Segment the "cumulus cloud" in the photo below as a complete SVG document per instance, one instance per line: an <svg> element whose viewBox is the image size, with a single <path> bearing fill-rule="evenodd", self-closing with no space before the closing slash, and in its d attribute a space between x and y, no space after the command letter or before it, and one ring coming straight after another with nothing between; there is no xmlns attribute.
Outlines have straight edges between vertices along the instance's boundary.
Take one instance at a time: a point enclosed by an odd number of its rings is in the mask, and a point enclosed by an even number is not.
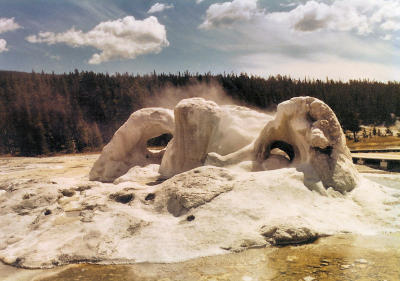
<svg viewBox="0 0 400 281"><path fill-rule="evenodd" d="M0 39L0 53L7 51L8 51L7 46L6 48L7 43L6 40L2 39Z"/></svg>
<svg viewBox="0 0 400 281"><path fill-rule="evenodd" d="M15 22L14 18L0 18L0 34L7 32L16 30L20 28L22 27L17 23ZM0 53L8 51L7 44L6 40L0 38Z"/></svg>
<svg viewBox="0 0 400 281"><path fill-rule="evenodd" d="M14 18L0 18L0 34L3 33L19 29L21 26L17 23L15 22Z"/></svg>
<svg viewBox="0 0 400 281"><path fill-rule="evenodd" d="M400 22L400 16L396 16L399 0L334 0L319 2L310 0L302 2L293 0L298 4L291 7L284 7L279 11L261 10L261 1L254 1L256 7L251 10L254 16L246 18L242 17L237 21L226 21L222 25L210 20L211 17L205 17L204 24L208 21L207 28L213 29L219 40L215 43L209 43L210 47L226 53L233 53L234 57L231 61L233 70L263 75L278 74L286 74L302 78L306 76L321 78L351 79L366 78L382 80L398 80L400 68L396 59L400 47L392 41L400 41L396 24ZM224 18L225 13L221 13L218 18ZM233 27L227 33L225 28ZM235 1L229 0L231 4Z"/></svg>
<svg viewBox="0 0 400 281"><path fill-rule="evenodd" d="M257 0L234 0L231 2L226 2L213 4L207 9L205 19L199 27L203 29L210 29L218 27L224 27L229 26L237 22L244 21L249 21L262 12L257 8Z"/></svg>
<svg viewBox="0 0 400 281"><path fill-rule="evenodd" d="M277 21L289 23L295 30L309 32L324 29L334 31L354 31L360 35L367 35L373 33L380 33L388 31L395 31L400 30L400 2L396 0L336 0L329 4L315 1L312 0L300 5L293 9L287 12L281 12L271 13L266 16Z"/></svg>
<svg viewBox="0 0 400 281"><path fill-rule="evenodd" d="M149 14L161 12L167 9L171 9L175 6L172 4L165 4L156 2L150 9L149 9L147 13Z"/></svg>
<svg viewBox="0 0 400 281"><path fill-rule="evenodd" d="M353 31L360 35L378 34L384 37L389 38L386 35L400 30L400 1L396 0L336 0L326 3L312 0L308 1L303 4L289 5L294 8L287 11L279 12L268 12L257 8L257 4L258 0L234 0L231 2L226 2L219 4L213 4L207 10L204 22L199 26L203 28L208 29L224 26L228 26L238 21L251 21L257 14L262 20L257 24L284 25L295 31L302 32L313 32L321 30L325 30L342 32L347 31Z"/></svg>
<svg viewBox="0 0 400 281"><path fill-rule="evenodd" d="M91 64L98 64L115 59L133 59L140 55L152 53L158 53L165 47L169 45L166 34L165 26L159 23L156 17L151 16L143 20L136 20L132 15L127 17L113 21L102 22L86 33L80 30L72 28L63 33L45 32L40 32L39 34L26 37L26 40L31 43L46 43L50 45L58 43L64 43L73 47L90 46L102 51L93 55L88 62Z"/></svg>

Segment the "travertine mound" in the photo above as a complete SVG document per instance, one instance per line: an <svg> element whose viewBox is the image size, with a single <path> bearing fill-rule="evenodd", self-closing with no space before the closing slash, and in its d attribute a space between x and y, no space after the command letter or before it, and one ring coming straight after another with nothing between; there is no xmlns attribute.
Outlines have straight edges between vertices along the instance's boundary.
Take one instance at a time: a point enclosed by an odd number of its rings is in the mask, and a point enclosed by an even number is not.
<svg viewBox="0 0 400 281"><path fill-rule="evenodd" d="M312 190L321 190L331 188L342 193L350 191L357 185L358 174L353 165L351 155L346 145L345 138L340 125L333 111L320 100L310 97L297 97L278 105L275 118L244 107L234 106L219 106L214 102L199 98L184 99L177 104L172 115L172 111L160 108L143 109L133 113L129 119L116 133L110 143L106 146L90 172L90 179L105 182L111 182L135 166L143 167L149 164L161 164L158 174L164 179L203 165L210 165L237 169L238 167L245 171L259 171L291 167L296 167L305 174L304 183ZM173 133L174 136L165 150L155 153L146 148L146 141L164 133ZM278 154L270 154L273 149L279 149Z"/></svg>
<svg viewBox="0 0 400 281"><path fill-rule="evenodd" d="M165 155L161 163L160 172L162 176L167 178L179 173L198 167L203 165L206 157L212 136L218 127L220 120L220 113L219 106L215 103L211 101L207 101L201 98L195 98L191 99L186 99L179 102L174 111L175 121L175 132L174 137L168 145Z"/></svg>
<svg viewBox="0 0 400 281"><path fill-rule="evenodd" d="M147 141L152 138L168 133L173 134L174 124L173 111L162 108L146 108L134 112L129 118L117 131L114 135L109 144L104 147L100 157L93 166L89 174L90 180L94 180L104 182L111 182L120 176L124 175L131 168L137 165L141 166L145 166L149 164L160 164L164 151L156 152L149 151L147 148Z"/></svg>
<svg viewBox="0 0 400 281"><path fill-rule="evenodd" d="M350 191L356 187L358 180L358 174L352 162L351 154L346 145L344 133L333 111L320 100L310 97L297 97L278 105L275 119L267 124L254 142L246 147L231 154L223 156L216 153L209 153L206 163L211 165L222 166L232 166L248 160L254 162L249 167L253 170L267 170L285 167L295 167L304 172L305 176L305 184L312 189L321 189L320 182L324 188L332 188L342 193ZM271 156L271 150L277 148L287 154L288 158Z"/></svg>
<svg viewBox="0 0 400 281"><path fill-rule="evenodd" d="M259 136L255 143L254 150L257 161L261 163L269 157L272 145L278 141L288 144L293 148L293 156L292 163L304 169L304 172L308 174L315 172L314 178L316 183L320 179L326 189L330 187L340 192L345 192L350 191L356 187L358 179L358 174L352 162L352 158L349 150L346 145L345 137L339 122L334 113L326 104L316 98L308 97L297 97L278 105L276 117L272 122L268 123ZM312 166L312 172L307 166L308 165Z"/></svg>
<svg viewBox="0 0 400 281"><path fill-rule="evenodd" d="M41 181L19 179L19 174L0 182L0 258L4 263L28 267L49 267L73 262L114 263L139 262L174 262L197 257L272 245L309 242L321 236L344 232L375 234L381 231L398 231L399 225L395 223L399 194L359 177L353 166L340 125L333 111L323 102L311 97L299 97L279 104L275 117L243 107L224 106L199 98L188 99L180 101L173 111L160 108L143 109L133 113L129 119L116 133L92 167L89 181L83 176L72 175L64 178L51 178ZM165 133L171 133L173 138L164 151L155 153L147 149L147 140Z"/></svg>
<svg viewBox="0 0 400 281"><path fill-rule="evenodd" d="M273 117L241 106L220 106L213 102L200 98L193 98L180 101L174 109L175 121L175 133L174 137L168 145L160 167L160 173L162 177L167 178L185 171L204 165L208 153L213 152L223 155L229 154L242 148L251 143L258 134L266 122L270 121Z"/></svg>
<svg viewBox="0 0 400 281"><path fill-rule="evenodd" d="M273 118L269 115L258 112L245 107L229 105L220 106L213 102L200 98L193 98L180 101L173 111L161 108L147 108L134 112L127 121L115 134L109 144L104 147L101 155L90 172L90 179L103 182L112 182L117 178L125 174L133 167L144 167L150 164L162 164L159 171L161 178L168 178L180 173L203 165L208 153L215 152L221 155L229 154L242 148L254 141L266 122ZM174 135L167 148L159 152L149 151L146 147L147 140L165 133L170 133Z"/></svg>

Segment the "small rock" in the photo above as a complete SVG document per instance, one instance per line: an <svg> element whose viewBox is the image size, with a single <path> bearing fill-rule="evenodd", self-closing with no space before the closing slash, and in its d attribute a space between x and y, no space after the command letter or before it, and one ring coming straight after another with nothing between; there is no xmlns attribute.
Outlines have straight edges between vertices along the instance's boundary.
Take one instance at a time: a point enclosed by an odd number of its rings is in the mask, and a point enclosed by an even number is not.
<svg viewBox="0 0 400 281"><path fill-rule="evenodd" d="M359 259L355 260L355 263L362 264L366 264L369 262L367 260L363 259Z"/></svg>
<svg viewBox="0 0 400 281"><path fill-rule="evenodd" d="M30 198L31 196L31 194L24 194L23 199L25 200Z"/></svg>
<svg viewBox="0 0 400 281"><path fill-rule="evenodd" d="M329 260L328 262L325 258L324 260L321 260L320 265L323 266L328 266L329 264Z"/></svg>
<svg viewBox="0 0 400 281"><path fill-rule="evenodd" d="M72 197L75 193L76 192L72 189L65 189L61 191L62 195L68 197Z"/></svg>
<svg viewBox="0 0 400 281"><path fill-rule="evenodd" d="M305 281L311 281L315 280L315 278L311 276L307 276L302 279Z"/></svg>
<svg viewBox="0 0 400 281"><path fill-rule="evenodd" d="M343 270L348 269L352 266L350 265L341 265L340 269Z"/></svg>
<svg viewBox="0 0 400 281"><path fill-rule="evenodd" d="M291 262L293 262L297 260L299 258L296 256L287 256L286 261Z"/></svg>
<svg viewBox="0 0 400 281"><path fill-rule="evenodd" d="M298 244L309 243L315 241L319 236L319 234L311 229L288 224L280 224L282 225L275 226L265 225L260 228L261 235L265 237L267 241L273 245L279 245Z"/></svg>

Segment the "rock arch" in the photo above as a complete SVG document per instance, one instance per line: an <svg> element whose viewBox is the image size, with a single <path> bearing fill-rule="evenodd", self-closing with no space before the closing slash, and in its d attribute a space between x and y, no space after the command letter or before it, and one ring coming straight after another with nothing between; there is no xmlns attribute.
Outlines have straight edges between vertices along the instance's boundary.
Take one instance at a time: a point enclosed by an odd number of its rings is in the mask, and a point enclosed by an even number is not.
<svg viewBox="0 0 400 281"><path fill-rule="evenodd" d="M92 168L89 175L90 180L95 180L105 182L111 182L120 176L124 175L128 170L134 166L145 166L149 164L160 164L165 151L165 149L157 152L153 152L147 149L147 142L148 140L166 133L173 134L174 130L174 118L172 110L160 108L146 108L134 112L129 118L117 131L109 143L104 148L99 158L95 163Z"/></svg>

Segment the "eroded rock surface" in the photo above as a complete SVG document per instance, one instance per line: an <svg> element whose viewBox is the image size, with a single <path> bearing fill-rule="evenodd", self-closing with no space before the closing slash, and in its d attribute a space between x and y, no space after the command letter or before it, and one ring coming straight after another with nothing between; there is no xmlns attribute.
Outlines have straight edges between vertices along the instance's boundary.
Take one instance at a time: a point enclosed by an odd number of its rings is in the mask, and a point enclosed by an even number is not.
<svg viewBox="0 0 400 281"><path fill-rule="evenodd" d="M285 167L295 167L304 172L305 176L305 184L312 189L319 189L318 184L321 183L325 189L331 188L342 193L353 190L357 185L359 176L353 164L350 152L346 145L345 137L338 120L332 110L320 100L310 97L297 97L278 105L276 116L272 121L268 122L253 143L244 148L224 156L214 152L209 154L205 163L223 167L236 165L244 161L254 161L250 168L254 170L268 170ZM271 151L276 148L286 153L288 158L271 155Z"/></svg>
<svg viewBox="0 0 400 281"><path fill-rule="evenodd" d="M236 177L226 169L205 166L190 170L190 171L177 175L161 184L156 193L155 194L155 205L157 209L166 209L175 216L179 216L188 212L190 209L198 207L205 204L221 194L232 190L233 186L233 179Z"/></svg>
<svg viewBox="0 0 400 281"><path fill-rule="evenodd" d="M110 142L104 147L101 155L92 168L89 175L91 180L106 182L111 182L123 175L131 168L137 165L141 166L145 166L149 164L160 164L164 151L157 152L153 152L147 149L147 142L148 140L166 133L173 134L174 126L173 111L161 108L146 108L134 112L129 118L116 132Z"/></svg>
<svg viewBox="0 0 400 281"><path fill-rule="evenodd" d="M47 267L76 262L108 263L171 262L264 246L309 242L321 236L345 232L365 234L399 231L399 192L388 189L357 175L351 163L350 155L345 145L341 129L333 112L319 100L305 96L279 104L276 118L243 107L221 106L203 99L182 100L175 109L175 123L172 111L155 108L136 111L117 132L93 166L88 179L89 166L95 161L81 163L78 156L59 157L44 159L0 159L0 182L0 259L7 264L32 268ZM165 154L147 151L146 140L169 131L174 137L167 146Z"/></svg>
<svg viewBox="0 0 400 281"><path fill-rule="evenodd" d="M251 110L245 107L228 105L220 106L213 102L200 98L192 98L180 101L174 109L175 121L174 137L168 145L160 167L160 173L162 177L167 178L182 172L204 165L208 153L213 152L223 155L232 153L242 148L251 143L261 130L265 123L272 119L272 116Z"/></svg>

